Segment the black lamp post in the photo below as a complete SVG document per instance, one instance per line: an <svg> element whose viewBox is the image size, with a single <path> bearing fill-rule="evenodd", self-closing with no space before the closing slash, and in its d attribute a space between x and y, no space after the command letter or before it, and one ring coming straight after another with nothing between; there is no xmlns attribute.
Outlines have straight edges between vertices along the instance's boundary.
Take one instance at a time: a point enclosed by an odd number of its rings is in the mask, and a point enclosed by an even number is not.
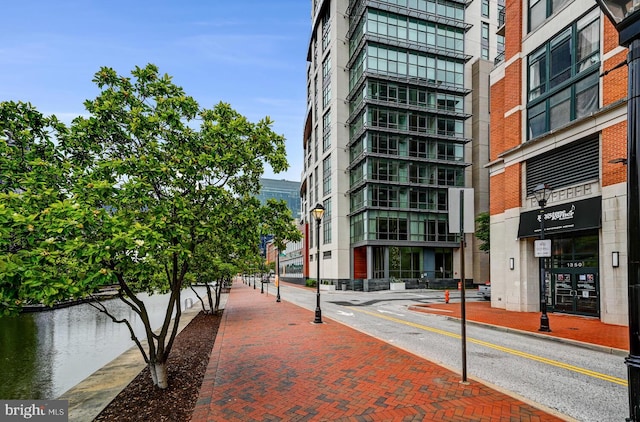
<svg viewBox="0 0 640 422"><path fill-rule="evenodd" d="M550 332L549 319L547 313L546 284L545 279L545 263L544 261L545 257L541 256L539 259L540 287L540 306L541 314L539 331ZM540 208L539 220L540 222L540 240L544 240L544 216L546 203L551 193L551 188L546 184L539 184L534 190L534 194Z"/></svg>
<svg viewBox="0 0 640 422"><path fill-rule="evenodd" d="M628 287L629 354L625 361L628 369L629 409L630 415L627 421L640 422L640 261L640 189L639 158L638 154L640 138L640 9L635 1L606 0L596 0L603 12L614 25L619 34L619 44L629 48L627 60L628 73L627 124L628 129L627 150L627 249L628 259L627 263Z"/></svg>
<svg viewBox="0 0 640 422"><path fill-rule="evenodd" d="M276 302L281 302L280 291L280 269L279 265L280 249L276 247L276 254L277 252L276 259L276 285L277 291Z"/></svg>
<svg viewBox="0 0 640 422"><path fill-rule="evenodd" d="M317 257L317 277L316 284L317 288L316 301L316 306L314 323L322 323L320 303L320 226L323 216L325 209L319 202L312 211L313 216L316 222L316 231Z"/></svg>

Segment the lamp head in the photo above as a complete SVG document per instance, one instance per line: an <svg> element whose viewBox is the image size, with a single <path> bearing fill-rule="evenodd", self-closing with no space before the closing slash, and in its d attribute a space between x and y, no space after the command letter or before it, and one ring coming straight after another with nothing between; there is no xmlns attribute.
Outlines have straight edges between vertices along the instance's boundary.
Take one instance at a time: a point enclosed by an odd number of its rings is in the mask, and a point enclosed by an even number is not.
<svg viewBox="0 0 640 422"><path fill-rule="evenodd" d="M544 183L545 184L540 184L535 187L533 192L536 199L540 207L544 207L551 193L551 188L548 184Z"/></svg>
<svg viewBox="0 0 640 422"><path fill-rule="evenodd" d="M323 217L325 209L319 202L312 211L312 214L314 218L317 222L321 221Z"/></svg>
<svg viewBox="0 0 640 422"><path fill-rule="evenodd" d="M612 23L619 34L619 44L623 46L628 46L632 41L640 36L640 0L595 0L602 11Z"/></svg>

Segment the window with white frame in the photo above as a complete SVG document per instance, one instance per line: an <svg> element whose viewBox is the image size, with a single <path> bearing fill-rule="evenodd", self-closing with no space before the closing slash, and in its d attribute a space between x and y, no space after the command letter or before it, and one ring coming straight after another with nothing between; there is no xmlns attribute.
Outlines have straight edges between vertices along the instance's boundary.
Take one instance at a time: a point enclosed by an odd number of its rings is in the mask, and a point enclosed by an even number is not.
<svg viewBox="0 0 640 422"><path fill-rule="evenodd" d="M568 4L571 0L529 0L529 31L532 31L539 27L547 18L561 9L564 5Z"/></svg>

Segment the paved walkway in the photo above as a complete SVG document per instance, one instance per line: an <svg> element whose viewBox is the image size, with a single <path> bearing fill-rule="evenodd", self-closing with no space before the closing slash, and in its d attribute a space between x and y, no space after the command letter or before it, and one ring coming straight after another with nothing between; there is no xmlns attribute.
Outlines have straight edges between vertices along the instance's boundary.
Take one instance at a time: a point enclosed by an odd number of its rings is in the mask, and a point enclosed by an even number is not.
<svg viewBox="0 0 640 422"><path fill-rule="evenodd" d="M272 295L267 296L241 283L234 282L192 418L193 422L212 421L534 421L558 421L571 419L536 407L474 381L466 385L460 383L460 375L391 345L324 317L324 324L313 324L314 313L285 301L276 303Z"/></svg>
<svg viewBox="0 0 640 422"><path fill-rule="evenodd" d="M466 320L472 322L486 324L507 329L521 331L536 335L552 337L560 341L576 342L588 347L608 349L610 352L626 356L629 349L629 334L628 327L601 323L600 319L559 313L548 313L550 332L539 332L541 312L514 312L496 308L492 308L489 301L473 302L466 301ZM448 303L410 306L410 310L438 314L460 319L461 307L459 299Z"/></svg>

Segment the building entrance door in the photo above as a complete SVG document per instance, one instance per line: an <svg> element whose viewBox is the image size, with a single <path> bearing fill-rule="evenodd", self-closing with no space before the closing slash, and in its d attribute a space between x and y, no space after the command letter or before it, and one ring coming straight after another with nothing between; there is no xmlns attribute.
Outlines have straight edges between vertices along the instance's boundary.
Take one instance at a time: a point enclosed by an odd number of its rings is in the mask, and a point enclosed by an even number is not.
<svg viewBox="0 0 640 422"><path fill-rule="evenodd" d="M599 316L599 301L598 268L585 268L573 269L565 268L563 269L553 269L549 270L551 277L551 293L553 310L557 312L563 312L579 314L589 316Z"/></svg>

